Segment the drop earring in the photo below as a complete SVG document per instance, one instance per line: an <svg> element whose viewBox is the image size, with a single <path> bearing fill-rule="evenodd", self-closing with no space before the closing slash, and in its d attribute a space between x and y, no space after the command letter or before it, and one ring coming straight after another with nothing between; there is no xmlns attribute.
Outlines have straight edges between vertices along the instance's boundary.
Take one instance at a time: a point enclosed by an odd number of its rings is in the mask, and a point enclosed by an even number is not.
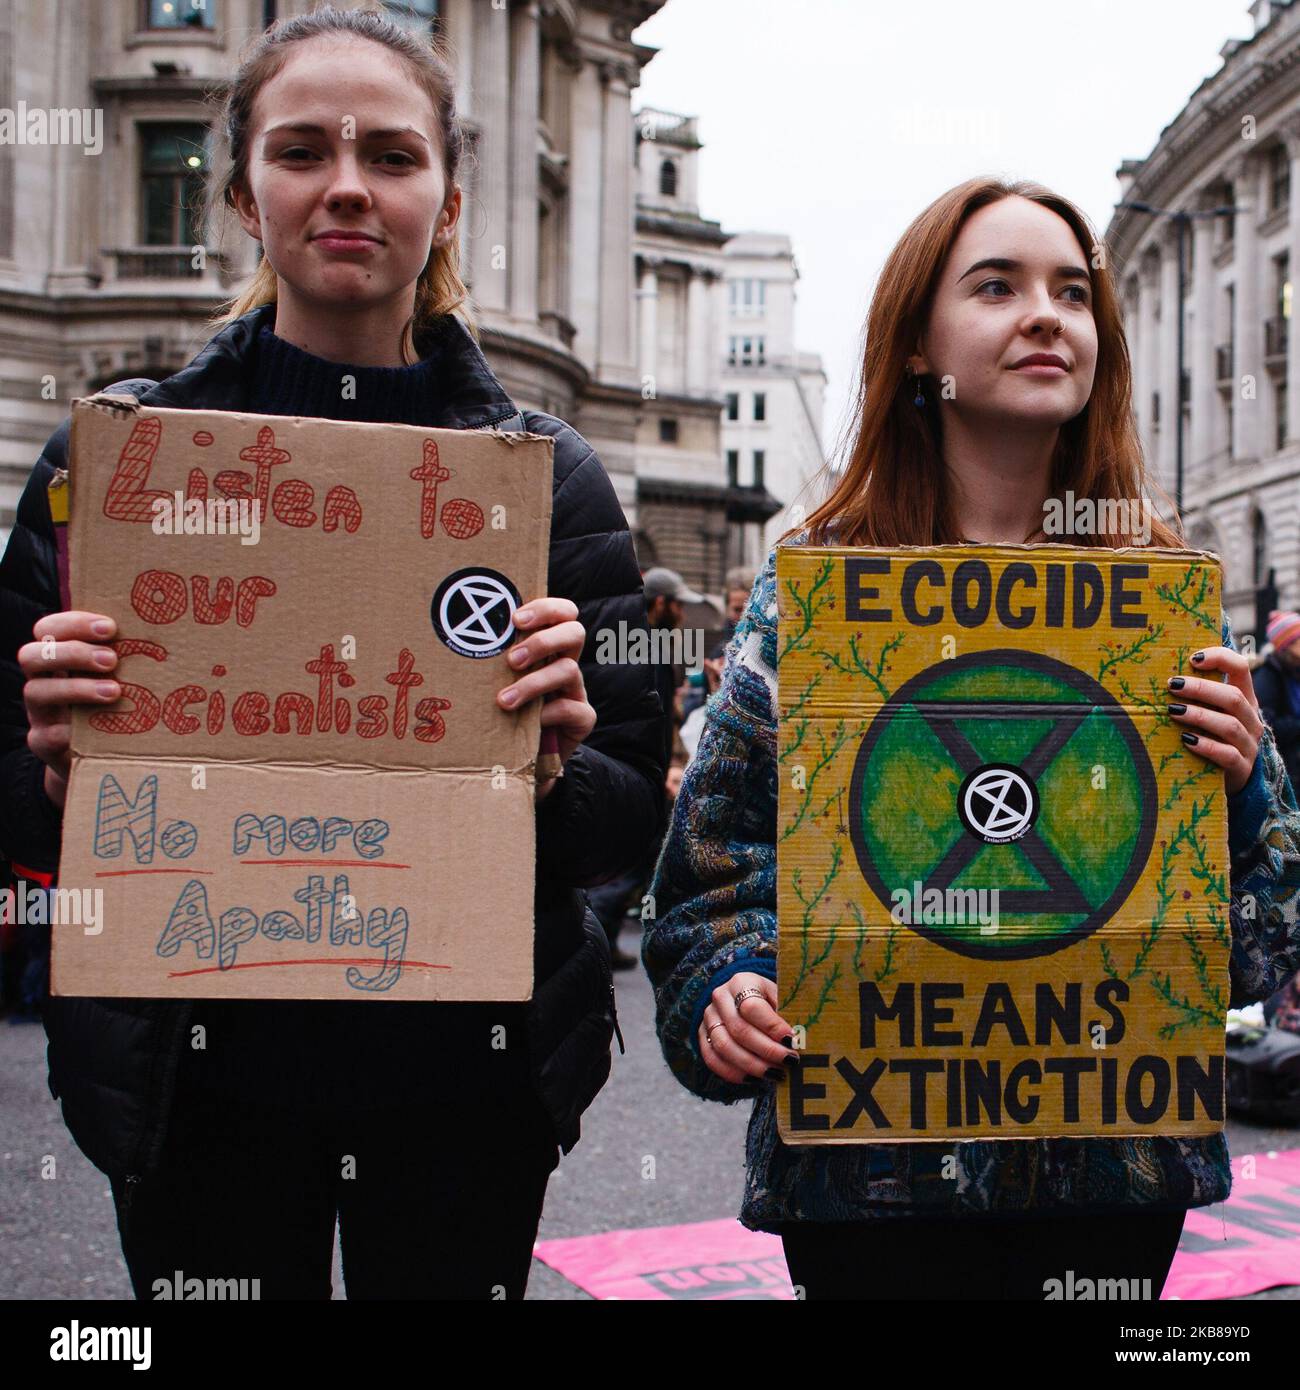
<svg viewBox="0 0 1300 1390"><path fill-rule="evenodd" d="M925 404L925 399L921 387L921 378L920 373L913 373L916 384L916 393L913 403L917 408L923 408Z"/></svg>

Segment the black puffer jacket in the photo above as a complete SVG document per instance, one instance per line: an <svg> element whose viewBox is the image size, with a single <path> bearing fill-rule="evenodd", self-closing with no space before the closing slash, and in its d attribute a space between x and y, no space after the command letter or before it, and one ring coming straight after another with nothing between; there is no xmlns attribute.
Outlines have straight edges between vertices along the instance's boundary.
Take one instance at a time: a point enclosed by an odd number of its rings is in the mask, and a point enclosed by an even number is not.
<svg viewBox="0 0 1300 1390"><path fill-rule="evenodd" d="M651 668L596 663L598 631L645 624L642 588L630 533L610 480L593 450L574 429L547 414L523 412L526 430L554 439L553 505L547 593L573 599L588 635L581 662L588 699L597 712L597 727L567 762L564 775L537 808L534 999L518 1008L527 1022L534 1084L566 1153L579 1138L579 1118L609 1075L611 1038L616 1022L607 940L581 891L629 869L663 833L662 715ZM91 1161L112 1176L148 1175L158 1164L192 1004L188 1001L50 997L45 1006L50 1083L75 1141ZM57 870L62 815L43 794L43 766L30 751L17 655L40 615L59 610L56 553L45 490L55 468L67 467L68 420L47 442L19 504L17 524L0 565L0 853L28 869ZM227 324L185 368L160 383L134 379L114 386L158 407L236 410L247 409L247 364L260 327L274 322L274 307L266 306ZM422 356L437 351L446 412L432 424L445 428L518 427L517 410L460 321L447 318L417 342ZM434 1005L436 1011L478 1006Z"/></svg>
<svg viewBox="0 0 1300 1390"><path fill-rule="evenodd" d="M1263 661L1252 673L1254 687L1262 716L1267 724L1273 729L1278 749L1282 756L1294 788L1300 788L1300 718L1293 714L1287 690L1289 679L1281 664L1276 652L1270 651Z"/></svg>

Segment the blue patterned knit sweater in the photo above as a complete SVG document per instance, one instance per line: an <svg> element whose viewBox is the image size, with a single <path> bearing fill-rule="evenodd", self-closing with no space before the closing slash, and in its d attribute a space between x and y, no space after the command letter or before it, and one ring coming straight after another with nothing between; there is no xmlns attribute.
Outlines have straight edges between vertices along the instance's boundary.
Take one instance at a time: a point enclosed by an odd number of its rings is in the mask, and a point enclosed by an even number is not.
<svg viewBox="0 0 1300 1390"><path fill-rule="evenodd" d="M707 1100L755 1102L748 1130L745 1189L740 1219L750 1229L774 1230L786 1222L858 1220L881 1215L958 1215L1145 1206L1148 1210L1202 1206L1226 1198L1232 1182L1226 1137L1014 1140L787 1147L777 1134L774 1082L725 1083L700 1058L696 1030L713 990L739 971L776 977L777 625L775 550L771 551L728 648L722 685L707 705L705 731L683 781L651 886L655 915L644 936L643 958L656 992L658 1036L669 1067L684 1086ZM1228 799L1232 903L1231 1006L1271 996L1300 966L1300 813L1271 732L1266 731L1250 781ZM1253 919L1239 907L1246 894L1256 899ZM1233 645L1225 616L1222 643Z"/></svg>

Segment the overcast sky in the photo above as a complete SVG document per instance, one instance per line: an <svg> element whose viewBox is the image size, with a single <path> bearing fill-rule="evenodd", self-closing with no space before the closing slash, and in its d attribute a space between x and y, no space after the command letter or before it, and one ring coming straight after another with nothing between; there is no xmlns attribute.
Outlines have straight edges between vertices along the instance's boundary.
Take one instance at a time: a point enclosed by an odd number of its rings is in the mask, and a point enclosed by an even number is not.
<svg viewBox="0 0 1300 1390"><path fill-rule="evenodd" d="M931 0L920 6L860 0L668 0L662 11L636 31L636 40L661 50L645 68L633 102L699 116L701 213L730 231L765 230L790 234L799 268L797 347L820 352L829 378L825 430L828 446L838 440L858 364L860 336L874 284L885 257L909 222L937 195L972 175L988 173L1036 179L1077 202L1103 233L1119 191L1114 173L1123 158L1144 158L1202 80L1220 68L1219 51L1228 37L1248 38L1253 26L1244 0Z"/></svg>

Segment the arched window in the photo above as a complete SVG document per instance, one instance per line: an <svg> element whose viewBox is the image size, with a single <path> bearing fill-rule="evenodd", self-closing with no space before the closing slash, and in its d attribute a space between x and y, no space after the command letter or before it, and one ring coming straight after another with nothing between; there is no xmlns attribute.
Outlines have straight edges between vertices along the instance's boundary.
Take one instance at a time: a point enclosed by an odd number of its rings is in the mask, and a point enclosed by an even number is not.
<svg viewBox="0 0 1300 1390"><path fill-rule="evenodd" d="M1262 513L1257 509L1253 511L1251 527L1252 549L1252 583L1257 586L1264 584L1267 580L1269 564L1267 527Z"/></svg>
<svg viewBox="0 0 1300 1390"><path fill-rule="evenodd" d="M643 569L657 566L659 562L657 546L648 531L643 528L638 528L634 534L634 548L638 564Z"/></svg>
<svg viewBox="0 0 1300 1390"><path fill-rule="evenodd" d="M1194 523L1189 530L1188 539L1191 547L1198 550L1209 551L1221 554L1222 550L1218 535L1212 523L1202 518Z"/></svg>
<svg viewBox="0 0 1300 1390"><path fill-rule="evenodd" d="M141 147L140 244L147 246L191 247L203 243L202 208L206 175L209 168L209 131L202 123L143 124L140 128Z"/></svg>
<svg viewBox="0 0 1300 1390"><path fill-rule="evenodd" d="M664 159L660 166L659 185L660 196L671 197L677 197L678 175L676 163L669 159Z"/></svg>

